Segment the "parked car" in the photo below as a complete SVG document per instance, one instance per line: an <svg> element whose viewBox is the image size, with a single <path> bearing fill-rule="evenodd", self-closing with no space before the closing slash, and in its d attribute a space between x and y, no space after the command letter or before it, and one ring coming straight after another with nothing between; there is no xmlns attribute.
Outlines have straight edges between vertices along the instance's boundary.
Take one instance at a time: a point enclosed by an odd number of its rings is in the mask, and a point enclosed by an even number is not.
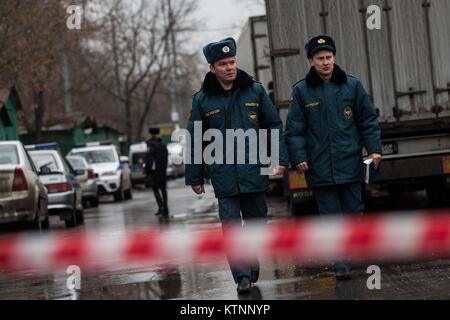
<svg viewBox="0 0 450 320"><path fill-rule="evenodd" d="M49 214L47 209L48 197L47 190L43 183L39 179L38 172L24 147L22 143L18 141L6 141L0 143L0 223L7 223L24 221L28 223L35 229L48 229L50 224L49 221Z"/></svg>
<svg viewBox="0 0 450 320"><path fill-rule="evenodd" d="M130 146L129 158L131 162L131 179L133 187L139 184L146 184L146 175L144 167L146 155L147 155L147 144L144 142L140 143L134 144Z"/></svg>
<svg viewBox="0 0 450 320"><path fill-rule="evenodd" d="M120 157L116 147L109 142L105 142L101 143L92 143L76 147L69 152L69 156L80 156L84 157L95 173L97 177L97 182L100 194L114 195L115 201L121 201L124 199L132 199L131 171L128 164L129 160L128 157Z"/></svg>
<svg viewBox="0 0 450 320"><path fill-rule="evenodd" d="M45 185L48 191L48 208L50 215L59 215L60 219L65 221L66 227L73 227L84 222L84 209L82 203L82 189L75 177L75 172L68 161L64 158L59 150L57 144L42 144L38 145L26 146L35 166L40 171L40 179Z"/></svg>
<svg viewBox="0 0 450 320"><path fill-rule="evenodd" d="M92 207L98 207L99 203L99 196L98 187L94 171L92 168L90 168L85 158L78 156L69 156L65 158L69 161L69 162L75 171L77 180L80 184L82 189L82 199L83 205L86 209L88 201Z"/></svg>
<svg viewBox="0 0 450 320"><path fill-rule="evenodd" d="M183 144L179 143L170 143L167 145L168 151L168 159L167 176L175 179L181 176L184 176L185 172L184 155L184 148Z"/></svg>

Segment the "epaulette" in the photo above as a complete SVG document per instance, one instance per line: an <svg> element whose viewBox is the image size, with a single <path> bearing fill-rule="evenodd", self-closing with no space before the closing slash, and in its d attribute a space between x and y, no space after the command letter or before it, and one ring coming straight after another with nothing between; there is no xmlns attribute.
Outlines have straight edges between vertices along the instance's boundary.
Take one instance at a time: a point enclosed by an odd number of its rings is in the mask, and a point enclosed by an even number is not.
<svg viewBox="0 0 450 320"><path fill-rule="evenodd" d="M301 83L301 82L306 80L306 78L304 78L300 80L293 85L293 87L294 87Z"/></svg>
<svg viewBox="0 0 450 320"><path fill-rule="evenodd" d="M251 78L253 81L254 82L262 85L262 83L254 78L255 77L251 77Z"/></svg>
<svg viewBox="0 0 450 320"><path fill-rule="evenodd" d="M201 87L198 91L193 94L193 98L194 97L203 90L202 89Z"/></svg>

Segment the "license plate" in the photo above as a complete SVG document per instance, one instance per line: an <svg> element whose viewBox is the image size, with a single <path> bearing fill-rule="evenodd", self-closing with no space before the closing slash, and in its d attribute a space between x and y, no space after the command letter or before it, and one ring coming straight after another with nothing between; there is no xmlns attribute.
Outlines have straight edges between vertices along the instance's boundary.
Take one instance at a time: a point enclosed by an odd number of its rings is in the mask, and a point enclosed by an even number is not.
<svg viewBox="0 0 450 320"><path fill-rule="evenodd" d="M450 157L445 157L441 160L443 160L443 170L444 174L450 174Z"/></svg>
<svg viewBox="0 0 450 320"><path fill-rule="evenodd" d="M295 203L295 201L304 200L310 200L314 199L314 195L313 191L307 190L303 190L305 191L296 191L292 193L292 199L293 197Z"/></svg>
<svg viewBox="0 0 450 320"><path fill-rule="evenodd" d="M0 179L0 192L9 192L10 190L9 179Z"/></svg>

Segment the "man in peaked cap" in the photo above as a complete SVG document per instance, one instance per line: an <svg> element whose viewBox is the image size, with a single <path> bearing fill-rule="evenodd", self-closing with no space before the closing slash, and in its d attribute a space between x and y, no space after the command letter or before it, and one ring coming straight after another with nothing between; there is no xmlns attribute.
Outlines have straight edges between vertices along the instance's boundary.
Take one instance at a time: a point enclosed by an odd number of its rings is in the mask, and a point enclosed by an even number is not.
<svg viewBox="0 0 450 320"><path fill-rule="evenodd" d="M201 123L203 136L204 129L215 129L220 131L225 140L226 129L261 130L259 129L279 130L279 165L275 169L275 174L282 174L288 164L287 153L282 132L283 126L277 111L266 93L264 88L245 72L237 68L236 59L236 41L230 37L219 41L208 44L202 49L205 57L210 66L210 72L206 75L201 90L194 95L191 115L188 124L188 129L191 135L191 141L195 141L194 125ZM225 234L230 226L241 226L242 219L246 222L267 219L266 193L268 185L268 176L261 175L261 170L263 166L259 160L257 164L236 164L236 150L234 150L234 164L228 164L225 158L227 152L223 152L223 158L216 158L214 164L207 165L207 171L211 179L215 194L219 202L219 214ZM234 261L229 254L228 258L234 281L238 284L237 289L238 293L246 293L250 291L251 283L255 283L258 279L259 273L259 264L256 260L251 266ZM204 163L194 163L194 157L191 153L192 164L186 164L186 184L191 186L196 195L204 193ZM249 140L245 144L245 157L249 159Z"/></svg>
<svg viewBox="0 0 450 320"><path fill-rule="evenodd" d="M362 214L364 210L362 195L363 167L363 156L362 147L366 148L376 167L380 164L382 151L381 144L380 129L375 109L360 81L355 77L347 74L335 63L336 47L334 40L326 35L319 35L310 39L305 46L305 49L311 68L305 79L295 84L293 90L293 105L288 114L285 136L291 164L305 174L308 186L314 189L316 199L320 214ZM337 279L350 278L351 264L344 261L334 263L334 269Z"/></svg>
<svg viewBox="0 0 450 320"><path fill-rule="evenodd" d="M169 218L168 199L166 186L167 182L167 177L166 172L168 164L168 150L166 146L162 141L159 128L150 128L149 131L151 137L147 142L147 150L148 148L145 164L146 162L145 170L147 174L147 185L152 187L158 207L158 210L155 214L165 218Z"/></svg>

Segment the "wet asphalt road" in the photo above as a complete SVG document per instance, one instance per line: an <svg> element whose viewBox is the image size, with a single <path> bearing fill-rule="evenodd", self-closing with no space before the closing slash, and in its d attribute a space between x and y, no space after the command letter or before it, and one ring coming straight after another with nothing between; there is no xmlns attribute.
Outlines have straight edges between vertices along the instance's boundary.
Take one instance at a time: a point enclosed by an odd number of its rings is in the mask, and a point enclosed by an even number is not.
<svg viewBox="0 0 450 320"><path fill-rule="evenodd" d="M141 269L120 269L96 275L82 275L81 290L74 292L66 288L67 275L62 271L38 277L28 273L22 273L13 278L0 274L0 299L122 299L143 300L178 299L211 300L276 300L343 299L347 300L386 299L450 299L450 260L439 260L422 263L381 265L381 290L369 290L366 283L369 276L366 272L367 266L356 266L351 280L337 281L328 266L314 268L262 261L260 280L249 295L237 296L227 263L223 263L195 266L175 266L168 268L157 267ZM149 190L139 189L134 191L134 200L116 204L110 197L104 197L99 208L85 210L85 225L76 228L94 230L105 228L115 231L140 226L156 225L168 222L153 215L157 208L153 195ZM217 212L217 204L209 185L207 193L201 200L183 185L183 179L169 182L169 191L171 215L168 225L180 228L201 225L220 225ZM398 214L406 214L405 210L428 208L430 206L424 192L416 192L390 198L380 193L368 203L370 211L404 210ZM269 206L269 219L277 219L288 216L288 206L281 197L272 196L268 198ZM0 234L7 235L23 231L16 226L1 226ZM65 230L64 223L52 216L52 232Z"/></svg>

